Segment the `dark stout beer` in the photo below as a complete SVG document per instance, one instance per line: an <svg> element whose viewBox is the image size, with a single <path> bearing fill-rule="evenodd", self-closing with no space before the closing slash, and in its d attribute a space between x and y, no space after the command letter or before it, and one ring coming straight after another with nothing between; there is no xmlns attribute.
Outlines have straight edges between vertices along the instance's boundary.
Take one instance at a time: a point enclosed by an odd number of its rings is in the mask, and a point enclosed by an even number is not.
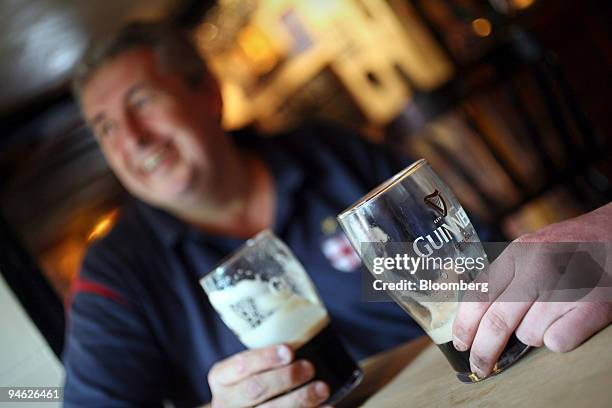
<svg viewBox="0 0 612 408"><path fill-rule="evenodd" d="M326 310L322 304L313 302L307 298L295 295L288 291L274 292L270 288L271 283L257 280L243 280L222 291L216 291L209 294L209 301L221 315L224 321L239 337L242 343L251 348L258 348L273 344L287 343L296 350L296 357L310 361L315 366L315 378L326 382L330 388L330 397L327 403L336 403L351 390L362 377L362 373L330 326L330 320Z"/></svg>
<svg viewBox="0 0 612 408"><path fill-rule="evenodd" d="M452 341L437 345L446 357L453 369L457 372L457 376L462 382L469 383L476 382L481 380L476 375L471 372L469 360L470 354L470 350L464 351L459 351L455 349ZM528 346L521 342L513 333L510 337L507 344L493 370L492 375L494 375L506 368L527 350Z"/></svg>
<svg viewBox="0 0 612 408"><path fill-rule="evenodd" d="M303 345L296 350L296 359L304 359L309 361L315 366L315 379L323 381L329 385L330 389L330 399L326 402L331 404L335 403L334 395L345 395L345 389L351 389L355 384L361 380L362 374L360 369L346 350L333 330L330 325L328 325Z"/></svg>

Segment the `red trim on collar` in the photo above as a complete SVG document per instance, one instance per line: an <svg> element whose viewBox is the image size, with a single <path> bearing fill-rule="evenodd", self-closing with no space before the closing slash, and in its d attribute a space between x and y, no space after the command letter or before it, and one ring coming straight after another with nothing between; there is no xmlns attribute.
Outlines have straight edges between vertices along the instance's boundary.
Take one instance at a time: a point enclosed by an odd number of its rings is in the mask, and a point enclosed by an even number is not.
<svg viewBox="0 0 612 408"><path fill-rule="evenodd" d="M110 288L102 284L78 277L72 282L70 291L67 297L65 306L68 311L75 296L79 293L89 293L101 296L122 304L127 304L128 302L122 295Z"/></svg>

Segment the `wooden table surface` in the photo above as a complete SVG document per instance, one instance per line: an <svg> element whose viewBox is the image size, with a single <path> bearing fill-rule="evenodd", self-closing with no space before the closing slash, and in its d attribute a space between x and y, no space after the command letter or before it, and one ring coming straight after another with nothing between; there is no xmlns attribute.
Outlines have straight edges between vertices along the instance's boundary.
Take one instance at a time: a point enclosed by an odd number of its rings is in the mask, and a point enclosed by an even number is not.
<svg viewBox="0 0 612 408"><path fill-rule="evenodd" d="M608 326L575 350L568 353L553 353L544 348L533 349L514 365L499 375L475 384L462 384L456 378L452 369L439 349L426 338L418 339L398 348L365 360L362 365L366 374L363 383L339 407L351 407L361 405L368 408L403 407L531 407L575 408L612 407L612 326Z"/></svg>

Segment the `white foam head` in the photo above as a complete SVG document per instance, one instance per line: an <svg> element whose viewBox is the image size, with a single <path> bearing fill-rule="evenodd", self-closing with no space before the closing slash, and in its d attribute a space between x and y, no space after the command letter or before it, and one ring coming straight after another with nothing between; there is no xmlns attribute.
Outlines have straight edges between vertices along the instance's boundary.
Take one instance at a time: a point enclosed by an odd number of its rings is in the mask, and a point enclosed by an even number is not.
<svg viewBox="0 0 612 408"><path fill-rule="evenodd" d="M423 302L420 304L429 310L431 317L430 323L428 327L424 327L424 329L432 340L437 344L443 344L452 341L452 328L457 312L458 306L458 302Z"/></svg>
<svg viewBox="0 0 612 408"><path fill-rule="evenodd" d="M287 343L297 348L309 340L328 324L329 320L326 310L315 295L315 300L297 295L288 287L273 281L264 281L257 279L243 279L233 286L209 293L209 300L226 324L240 339L243 344L250 348L257 348L280 343Z"/></svg>

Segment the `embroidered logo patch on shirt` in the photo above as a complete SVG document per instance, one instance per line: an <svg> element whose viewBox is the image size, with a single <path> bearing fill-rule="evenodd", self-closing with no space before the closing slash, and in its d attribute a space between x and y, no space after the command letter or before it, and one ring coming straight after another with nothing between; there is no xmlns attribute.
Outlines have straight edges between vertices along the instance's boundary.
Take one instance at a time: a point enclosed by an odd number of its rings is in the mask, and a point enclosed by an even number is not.
<svg viewBox="0 0 612 408"><path fill-rule="evenodd" d="M343 272L352 272L359 268L361 261L353 249L347 238L343 232L340 231L333 236L325 238L322 243L322 252L331 263L334 268Z"/></svg>

